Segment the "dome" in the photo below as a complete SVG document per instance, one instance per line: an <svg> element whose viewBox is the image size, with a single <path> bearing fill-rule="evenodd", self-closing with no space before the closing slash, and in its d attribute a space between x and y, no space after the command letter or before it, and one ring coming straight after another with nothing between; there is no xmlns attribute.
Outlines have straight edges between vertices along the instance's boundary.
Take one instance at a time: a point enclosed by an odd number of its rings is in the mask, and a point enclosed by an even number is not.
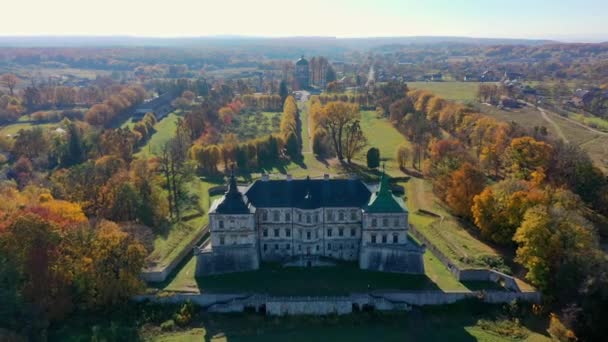
<svg viewBox="0 0 608 342"><path fill-rule="evenodd" d="M301 58L297 60L296 65L308 65L308 61L303 57L305 56L301 56Z"/></svg>

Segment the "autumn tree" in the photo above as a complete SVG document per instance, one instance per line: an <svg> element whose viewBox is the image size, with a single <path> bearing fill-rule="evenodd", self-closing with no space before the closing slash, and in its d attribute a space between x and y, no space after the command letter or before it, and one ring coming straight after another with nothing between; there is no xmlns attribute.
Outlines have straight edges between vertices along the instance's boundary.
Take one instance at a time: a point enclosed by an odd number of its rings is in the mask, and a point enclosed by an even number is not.
<svg viewBox="0 0 608 342"><path fill-rule="evenodd" d="M542 141L538 141L530 137L526 136L513 139L508 149L506 150L504 162L509 166L510 170L517 178L524 179L529 179L532 173L533 172L540 169L546 170L549 164L552 151L552 146Z"/></svg>
<svg viewBox="0 0 608 342"><path fill-rule="evenodd" d="M359 120L355 120L355 121L345 126L344 142L342 142L344 154L346 158L348 163L351 163L352 159L366 147L368 142L360 126Z"/></svg>
<svg viewBox="0 0 608 342"><path fill-rule="evenodd" d="M9 89L9 92L10 96L14 96L14 90L18 83L19 83L19 79L16 75L8 73L0 76L0 84Z"/></svg>
<svg viewBox="0 0 608 342"><path fill-rule="evenodd" d="M398 146L396 154L396 158L400 168L402 169L406 169L407 167L407 163L410 157L411 153L410 149L408 144L404 142Z"/></svg>
<svg viewBox="0 0 608 342"><path fill-rule="evenodd" d="M578 209L558 202L551 205L542 205L536 206L526 211L521 225L517 230L513 239L518 245L516 260L527 268L528 272L526 277L534 285L546 292L556 295L566 295L582 283L591 253L598 250L598 241L593 226L583 217Z"/></svg>
<svg viewBox="0 0 608 342"><path fill-rule="evenodd" d="M451 173L450 178L450 185L447 190L446 198L446 202L455 214L462 217L469 218L472 216L471 211L471 207L473 203L473 198L483 190L485 185L485 176L481 171L469 163L464 163L460 168Z"/></svg>
<svg viewBox="0 0 608 342"><path fill-rule="evenodd" d="M356 105L338 101L334 102L331 102L324 106L322 121L328 132L335 151L339 160L342 161L345 157L345 151L343 143L345 140L347 127L352 128L354 122L360 118L359 107ZM355 130L358 125L354 126Z"/></svg>
<svg viewBox="0 0 608 342"><path fill-rule="evenodd" d="M96 230L90 249L91 253L90 257L92 270L91 274L92 280L88 293L93 297L89 300L96 306L105 306L119 303L128 300L144 288L144 284L140 278L140 272L144 265L144 261L147 254L145 248L112 222L102 221Z"/></svg>

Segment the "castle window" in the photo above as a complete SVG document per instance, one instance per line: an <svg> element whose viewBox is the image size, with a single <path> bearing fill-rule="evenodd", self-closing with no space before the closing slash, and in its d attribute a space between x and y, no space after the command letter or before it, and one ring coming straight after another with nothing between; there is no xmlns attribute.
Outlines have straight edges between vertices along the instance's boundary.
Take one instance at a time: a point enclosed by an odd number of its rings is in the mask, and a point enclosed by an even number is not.
<svg viewBox="0 0 608 342"><path fill-rule="evenodd" d="M233 245L237 244L237 237L236 235L232 235L231 237L232 243Z"/></svg>
<svg viewBox="0 0 608 342"><path fill-rule="evenodd" d="M328 221L332 221L333 219L333 213L330 211L328 211L327 214L327 219Z"/></svg>
<svg viewBox="0 0 608 342"><path fill-rule="evenodd" d="M383 223L382 223L384 227L387 227L389 225L388 220L388 218L383 218Z"/></svg>
<svg viewBox="0 0 608 342"><path fill-rule="evenodd" d="M394 226L397 227L399 226L399 220L397 217L394 221Z"/></svg>
<svg viewBox="0 0 608 342"><path fill-rule="evenodd" d="M278 222L280 220L279 217L279 213L278 211L274 211L273 214L273 221Z"/></svg>
<svg viewBox="0 0 608 342"><path fill-rule="evenodd" d="M262 220L264 221L268 221L268 213L265 211L263 211L262 214Z"/></svg>
<svg viewBox="0 0 608 342"><path fill-rule="evenodd" d="M375 244L376 242L376 236L377 235L373 234L371 236L371 243Z"/></svg>
<svg viewBox="0 0 608 342"><path fill-rule="evenodd" d="M382 236L382 243L387 243L387 235L385 234L383 235Z"/></svg>
<svg viewBox="0 0 608 342"><path fill-rule="evenodd" d="M320 250L320 246L318 245L316 245L316 251L318 252Z"/></svg>
<svg viewBox="0 0 608 342"><path fill-rule="evenodd" d="M343 249L343 245L342 244L338 244L340 245L338 246L341 251Z"/></svg>
<svg viewBox="0 0 608 342"><path fill-rule="evenodd" d="M344 220L344 212L339 212L339 220L342 221Z"/></svg>
<svg viewBox="0 0 608 342"><path fill-rule="evenodd" d="M394 244L398 243L398 234L394 234L393 237L393 243L396 243Z"/></svg>
<svg viewBox="0 0 608 342"><path fill-rule="evenodd" d="M332 229L330 228L328 229L327 230L327 236L330 237L332 236Z"/></svg>
<svg viewBox="0 0 608 342"><path fill-rule="evenodd" d="M319 218L318 214L315 214L314 217L314 222L317 223L319 222Z"/></svg>
<svg viewBox="0 0 608 342"><path fill-rule="evenodd" d="M352 210L350 214L350 218L353 222L354 221L357 219L356 215L356 211Z"/></svg>
<svg viewBox="0 0 608 342"><path fill-rule="evenodd" d="M275 250L278 250L279 248L279 244L275 244Z"/></svg>
<svg viewBox="0 0 608 342"><path fill-rule="evenodd" d="M355 228L351 228L350 231L350 236L352 237L356 236L356 232Z"/></svg>
<svg viewBox="0 0 608 342"><path fill-rule="evenodd" d="M274 237L279 237L280 233L279 234L279 229L274 229Z"/></svg>
<svg viewBox="0 0 608 342"><path fill-rule="evenodd" d="M373 227L377 227L377 220L376 218L372 218L371 222L371 226Z"/></svg>
<svg viewBox="0 0 608 342"><path fill-rule="evenodd" d="M311 217L312 216L308 215L306 217L306 223L311 223Z"/></svg>
<svg viewBox="0 0 608 342"><path fill-rule="evenodd" d="M291 237L291 229L287 229L285 230L286 234L286 237Z"/></svg>
<svg viewBox="0 0 608 342"><path fill-rule="evenodd" d="M318 239L320 234L319 231L320 230L315 230L315 238L317 238Z"/></svg>
<svg viewBox="0 0 608 342"><path fill-rule="evenodd" d="M302 250L302 246L300 245L298 245L298 250L301 251Z"/></svg>
<svg viewBox="0 0 608 342"><path fill-rule="evenodd" d="M307 240L310 240L311 238L311 233L312 232L308 231L307 230L306 235Z"/></svg>
<svg viewBox="0 0 608 342"><path fill-rule="evenodd" d="M344 236L344 230L343 228L339 228L339 235L340 237Z"/></svg>
<svg viewBox="0 0 608 342"><path fill-rule="evenodd" d="M331 243L328 243L328 250L332 251L330 250L332 250L332 246Z"/></svg>
<svg viewBox="0 0 608 342"><path fill-rule="evenodd" d="M266 251L267 251L267 244L263 244L263 250Z"/></svg>
<svg viewBox="0 0 608 342"><path fill-rule="evenodd" d="M298 222L302 222L302 214L300 213L298 213Z"/></svg>
<svg viewBox="0 0 608 342"><path fill-rule="evenodd" d="M291 219L290 213L286 213L285 215L285 219L288 223Z"/></svg>
<svg viewBox="0 0 608 342"><path fill-rule="evenodd" d="M269 230L265 229L263 231L263 237L268 237L268 231Z"/></svg>
<svg viewBox="0 0 608 342"><path fill-rule="evenodd" d="M219 220L219 228L223 229L224 227L224 222L223 220Z"/></svg>
<svg viewBox="0 0 608 342"><path fill-rule="evenodd" d="M225 237L222 235L220 235L220 245L224 245L225 243Z"/></svg>
<svg viewBox="0 0 608 342"><path fill-rule="evenodd" d="M286 247L287 250L290 250L290 244L287 244Z"/></svg>

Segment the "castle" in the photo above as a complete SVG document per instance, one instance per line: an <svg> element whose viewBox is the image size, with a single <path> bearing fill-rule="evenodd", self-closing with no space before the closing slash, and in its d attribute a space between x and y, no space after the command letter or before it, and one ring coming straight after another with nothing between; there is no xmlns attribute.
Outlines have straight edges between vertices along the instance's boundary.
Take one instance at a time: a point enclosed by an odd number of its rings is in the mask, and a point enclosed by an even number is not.
<svg viewBox="0 0 608 342"><path fill-rule="evenodd" d="M293 179L288 175L286 179L270 180L267 175L240 190L232 173L224 196L213 203L209 212L209 224L210 238L207 243L195 249L197 276L204 275L255 270L259 268L261 262L277 262L292 266L312 266L331 265L333 261L358 261L361 269L377 271L424 274L423 258L424 247L417 244L408 237L408 212L402 200L391 193L387 177L383 175L379 185L369 185L357 179L330 179L327 175L322 179Z"/></svg>

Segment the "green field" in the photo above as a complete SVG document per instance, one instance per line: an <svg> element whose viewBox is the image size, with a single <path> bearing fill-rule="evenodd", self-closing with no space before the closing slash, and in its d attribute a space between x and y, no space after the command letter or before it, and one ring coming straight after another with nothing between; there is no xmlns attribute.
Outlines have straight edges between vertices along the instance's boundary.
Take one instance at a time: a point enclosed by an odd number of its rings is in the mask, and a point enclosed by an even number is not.
<svg viewBox="0 0 608 342"><path fill-rule="evenodd" d="M231 133L236 134L240 141L252 140L256 138L268 135L279 131L281 112L274 112L246 111L236 116L231 124L226 127L226 133Z"/></svg>
<svg viewBox="0 0 608 342"><path fill-rule="evenodd" d="M13 136L21 130L27 130L35 127L39 127L46 130L51 130L57 128L59 125L56 123L31 123L16 123L3 126L0 126L0 136L6 136L10 135Z"/></svg>
<svg viewBox="0 0 608 342"><path fill-rule="evenodd" d="M154 125L155 132L144 146L142 146L139 152L135 154L136 157L145 158L149 157L159 152L164 144L170 140L175 134L176 127L179 116L177 112L173 112L158 122Z"/></svg>
<svg viewBox="0 0 608 342"><path fill-rule="evenodd" d="M474 101L476 96L477 90L480 82L468 82L448 81L446 82L411 82L407 83L409 89L422 89L427 90L445 99L463 102Z"/></svg>

